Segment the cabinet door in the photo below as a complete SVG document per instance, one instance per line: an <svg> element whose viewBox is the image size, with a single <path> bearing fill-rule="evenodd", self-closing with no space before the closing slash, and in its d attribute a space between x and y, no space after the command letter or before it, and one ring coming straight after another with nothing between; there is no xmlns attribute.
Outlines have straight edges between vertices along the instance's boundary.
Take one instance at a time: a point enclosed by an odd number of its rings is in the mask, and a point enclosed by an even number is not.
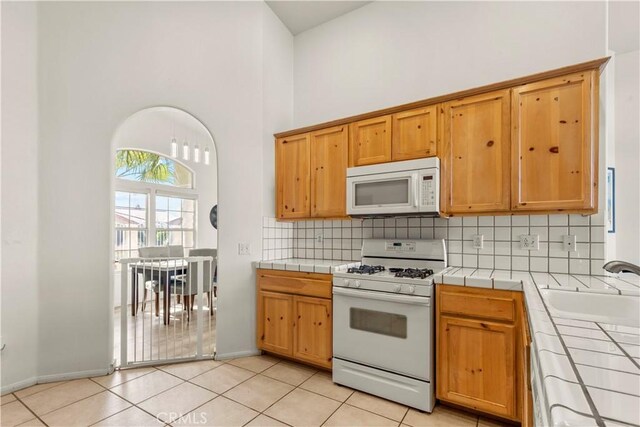
<svg viewBox="0 0 640 427"><path fill-rule="evenodd" d="M311 217L346 217L346 170L348 166L348 127L345 125L313 132L311 137Z"/></svg>
<svg viewBox="0 0 640 427"><path fill-rule="evenodd" d="M358 166L388 162L392 160L391 149L391 115L361 121L350 124L349 141L349 162L350 166Z"/></svg>
<svg viewBox="0 0 640 427"><path fill-rule="evenodd" d="M437 126L437 106L433 106L402 112L393 115L392 128L392 160L405 160L429 157L436 155Z"/></svg>
<svg viewBox="0 0 640 427"><path fill-rule="evenodd" d="M332 357L332 300L310 297L294 296L294 321L293 357L321 366L330 368L332 365L331 361Z"/></svg>
<svg viewBox="0 0 640 427"><path fill-rule="evenodd" d="M284 355L291 356L293 352L293 334L292 330L293 326L293 301L292 296L278 293L258 291L258 310L257 314L258 322L258 338L257 346L261 349Z"/></svg>
<svg viewBox="0 0 640 427"><path fill-rule="evenodd" d="M512 418L516 416L515 326L479 320L473 320L444 316L440 316L438 350L438 398L481 411Z"/></svg>
<svg viewBox="0 0 640 427"><path fill-rule="evenodd" d="M448 102L443 104L442 133L443 148L442 159L442 204L444 212L452 214L509 211L510 163L510 140L509 123L510 105L509 89Z"/></svg>
<svg viewBox="0 0 640 427"><path fill-rule="evenodd" d="M280 138L276 142L276 190L277 216L282 219L301 218L306 218L310 216L310 137L308 133L302 135Z"/></svg>
<svg viewBox="0 0 640 427"><path fill-rule="evenodd" d="M597 88L598 80L596 71L584 72L525 85L513 89L512 112L513 131L512 186L512 209L521 211L532 210L542 211L565 210L597 210L597 128L594 124L597 119Z"/></svg>

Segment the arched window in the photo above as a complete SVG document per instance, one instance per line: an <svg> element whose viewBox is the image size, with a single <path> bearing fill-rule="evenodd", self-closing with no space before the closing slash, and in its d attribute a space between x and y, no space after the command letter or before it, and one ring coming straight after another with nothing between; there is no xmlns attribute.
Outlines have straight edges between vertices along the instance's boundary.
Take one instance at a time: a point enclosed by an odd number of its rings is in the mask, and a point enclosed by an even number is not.
<svg viewBox="0 0 640 427"><path fill-rule="evenodd" d="M181 188L193 188L193 174L189 169L178 162L172 159L153 152L129 149L117 150L116 159L116 177L127 180L166 185Z"/></svg>

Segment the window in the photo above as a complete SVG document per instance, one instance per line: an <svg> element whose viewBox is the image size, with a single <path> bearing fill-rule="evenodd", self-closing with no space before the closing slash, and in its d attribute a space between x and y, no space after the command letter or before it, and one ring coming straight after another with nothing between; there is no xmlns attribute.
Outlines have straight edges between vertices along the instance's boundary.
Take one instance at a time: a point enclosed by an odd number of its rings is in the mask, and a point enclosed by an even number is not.
<svg viewBox="0 0 640 427"><path fill-rule="evenodd" d="M156 245L181 245L186 249L194 247L195 233L195 224L196 201L192 199L157 195L155 205Z"/></svg>
<svg viewBox="0 0 640 427"><path fill-rule="evenodd" d="M170 158L151 152L139 150L127 150L118 150L116 156L116 177L127 180L165 185L181 188L193 188L193 173L187 168L181 164Z"/></svg>
<svg viewBox="0 0 640 427"><path fill-rule="evenodd" d="M148 224L147 216L148 208L148 195L141 193L116 191L115 198L115 259L138 257L137 248L147 246Z"/></svg>
<svg viewBox="0 0 640 427"><path fill-rule="evenodd" d="M138 150L118 150L116 157L116 173L118 189L115 194L115 260L138 257L138 248L153 245L161 246L168 245L182 245L186 250L196 246L196 218L197 196L194 192L194 174L186 167L174 160L155 153ZM172 187L170 191L165 187Z"/></svg>

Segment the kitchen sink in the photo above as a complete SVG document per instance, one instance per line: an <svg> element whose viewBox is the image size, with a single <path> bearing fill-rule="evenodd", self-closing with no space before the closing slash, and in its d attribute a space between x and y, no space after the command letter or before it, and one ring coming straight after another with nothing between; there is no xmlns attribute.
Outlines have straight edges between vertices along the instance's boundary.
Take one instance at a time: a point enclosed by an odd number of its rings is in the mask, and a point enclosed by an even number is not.
<svg viewBox="0 0 640 427"><path fill-rule="evenodd" d="M616 295L545 289L540 290L549 311L553 316L583 320L636 327L640 327L640 296Z"/></svg>

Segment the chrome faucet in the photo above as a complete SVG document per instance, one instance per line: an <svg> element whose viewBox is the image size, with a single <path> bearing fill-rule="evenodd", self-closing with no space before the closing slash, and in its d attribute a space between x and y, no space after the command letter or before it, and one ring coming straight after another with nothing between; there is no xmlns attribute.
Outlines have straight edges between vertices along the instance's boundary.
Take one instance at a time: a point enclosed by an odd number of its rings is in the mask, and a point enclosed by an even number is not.
<svg viewBox="0 0 640 427"><path fill-rule="evenodd" d="M606 263L603 267L606 271L613 273L623 273L627 272L629 273L633 273L640 276L640 266L626 262L617 260Z"/></svg>

